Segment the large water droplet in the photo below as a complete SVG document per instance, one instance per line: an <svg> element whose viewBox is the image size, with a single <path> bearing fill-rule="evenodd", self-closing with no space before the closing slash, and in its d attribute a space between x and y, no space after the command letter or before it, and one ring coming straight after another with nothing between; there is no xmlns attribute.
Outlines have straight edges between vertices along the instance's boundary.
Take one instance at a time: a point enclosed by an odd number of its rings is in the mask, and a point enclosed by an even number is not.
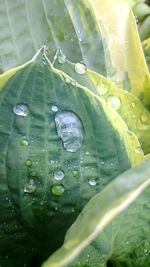
<svg viewBox="0 0 150 267"><path fill-rule="evenodd" d="M121 104L120 98L116 96L109 96L108 99L108 103L116 110L118 110L120 108Z"/></svg>
<svg viewBox="0 0 150 267"><path fill-rule="evenodd" d="M30 179L28 183L25 184L24 188L24 192L27 193L31 193L35 192L36 188L36 185L33 179Z"/></svg>
<svg viewBox="0 0 150 267"><path fill-rule="evenodd" d="M100 96L103 96L107 94L108 93L108 89L107 89L106 85L105 85L102 83L99 84L97 89Z"/></svg>
<svg viewBox="0 0 150 267"><path fill-rule="evenodd" d="M52 185L51 192L56 196L61 196L65 191L65 189L63 185L54 185L53 187Z"/></svg>
<svg viewBox="0 0 150 267"><path fill-rule="evenodd" d="M53 112L57 112L58 110L58 106L54 105L52 105L51 109Z"/></svg>
<svg viewBox="0 0 150 267"><path fill-rule="evenodd" d="M57 59L60 64L64 64L66 61L66 56L60 51L59 50L59 54L57 58Z"/></svg>
<svg viewBox="0 0 150 267"><path fill-rule="evenodd" d="M58 113L56 114L55 119L55 120L57 131L58 136L62 139L64 146L65 149L70 152L76 152L81 146L83 141L84 135L83 126L80 120L76 114L72 112L71 112L63 111L65 112Z"/></svg>
<svg viewBox="0 0 150 267"><path fill-rule="evenodd" d="M25 139L21 139L20 141L20 145L23 146L28 146L28 140L24 138Z"/></svg>
<svg viewBox="0 0 150 267"><path fill-rule="evenodd" d="M25 165L29 167L32 165L32 161L29 159L28 158L25 162Z"/></svg>
<svg viewBox="0 0 150 267"><path fill-rule="evenodd" d="M61 180L64 178L64 172L61 170L58 171L54 173L54 177L55 179L60 181Z"/></svg>
<svg viewBox="0 0 150 267"><path fill-rule="evenodd" d="M76 73L81 74L81 75L85 73L87 69L86 65L82 62L79 62L75 64L75 69Z"/></svg>
<svg viewBox="0 0 150 267"><path fill-rule="evenodd" d="M97 183L95 179L91 179L90 178L89 183L91 186L96 186Z"/></svg>
<svg viewBox="0 0 150 267"><path fill-rule="evenodd" d="M17 115L25 117L29 114L29 110L27 105L25 104L16 104L13 109L14 113Z"/></svg>

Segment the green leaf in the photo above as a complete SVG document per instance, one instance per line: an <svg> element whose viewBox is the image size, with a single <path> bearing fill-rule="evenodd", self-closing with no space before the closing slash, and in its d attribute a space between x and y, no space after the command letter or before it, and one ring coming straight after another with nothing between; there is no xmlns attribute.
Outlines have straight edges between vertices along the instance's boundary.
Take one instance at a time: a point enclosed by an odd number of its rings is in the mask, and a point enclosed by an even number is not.
<svg viewBox="0 0 150 267"><path fill-rule="evenodd" d="M100 27L104 41L105 56L106 58L107 74L109 78L122 88L124 87L124 83L127 79L127 77L130 82L129 87L130 92L141 99L145 105L149 108L150 102L150 92L149 88L150 84L150 77L148 69L145 60L137 29L136 24L130 5L130 1L126 0L109 0L105 1L101 0L95 0L91 2L100 25ZM124 10L124 16L119 15L122 14L122 10Z"/></svg>
<svg viewBox="0 0 150 267"><path fill-rule="evenodd" d="M1 1L1 6L0 19L1 23L0 44L0 68L2 72L25 62L31 58L42 45L47 45L51 50L50 58L52 59L56 50L60 47L61 49L71 61L77 62L75 61L83 60L88 67L105 75L105 64L103 46L100 32L92 9L88 1L81 0L77 1L64 0L50 1L49 0L37 1L32 0L29 2L24 0L20 2L20 0L16 0L14 1ZM98 53L100 57L96 57Z"/></svg>
<svg viewBox="0 0 150 267"><path fill-rule="evenodd" d="M54 253L42 266L45 267L61 267L66 266L70 263L94 240L115 217L132 203L150 184L150 162L147 162L123 174L117 178L107 186L103 190L103 191L92 198L85 207L80 214L75 222L71 227L67 233L65 239L63 246ZM127 226L127 221L122 222L126 218L128 221L128 227L129 223L136 222L131 217L132 212L127 218L124 216L120 224L120 227ZM149 206L146 202L146 208L143 212L141 207L137 212L142 211L142 215L144 213L142 220L150 217L146 213ZM138 231L142 228L141 220L139 220L139 225L137 220L137 226L136 230L132 234L134 239L134 235L138 235ZM125 231L121 231L122 236L120 236L121 241L127 240L123 237L126 233L126 228ZM110 257L110 248L106 254ZM107 245L105 240L104 250ZM118 224L112 226L118 227ZM108 242L110 237L107 236ZM146 200L149 198L146 195ZM115 251L111 251L112 254ZM117 243L119 246L120 242ZM118 252L119 248L116 249ZM98 240L101 241L101 238Z"/></svg>
<svg viewBox="0 0 150 267"><path fill-rule="evenodd" d="M10 250L9 260L15 261L16 255L22 259L25 250L29 257L38 254L39 263L62 244L65 233L90 198L100 191L112 180L118 175L131 167L136 165L144 160L143 154L136 136L129 132L127 126L118 114L101 99L84 86L66 82L69 76L53 67L45 55L43 47L31 61L20 67L9 71L0 76L0 114L4 114L0 118L0 180L2 185L0 189L1 200L0 205L0 223L5 222L7 227L0 229L0 255L6 256ZM7 199L10 196L14 212L14 221L18 221L15 229L12 218L8 219ZM17 247L22 248L17 254L17 249L13 250L14 242ZM73 121L73 128L67 123L65 119ZM7 229L12 229L11 238Z"/></svg>
<svg viewBox="0 0 150 267"><path fill-rule="evenodd" d="M107 102L109 106L110 104L122 118L128 126L129 130L136 134L141 144L143 150L145 154L150 153L150 113L144 107L140 100L133 95L127 91L122 90L118 88L110 81L106 78L92 71L88 70L82 75L79 75L76 71L76 65L66 60L63 64L58 63L61 56L62 56L60 52L58 52L55 58L54 66L65 72L81 85L89 88L94 94L98 95ZM112 104L116 102L117 106ZM114 102L112 101L114 97Z"/></svg>

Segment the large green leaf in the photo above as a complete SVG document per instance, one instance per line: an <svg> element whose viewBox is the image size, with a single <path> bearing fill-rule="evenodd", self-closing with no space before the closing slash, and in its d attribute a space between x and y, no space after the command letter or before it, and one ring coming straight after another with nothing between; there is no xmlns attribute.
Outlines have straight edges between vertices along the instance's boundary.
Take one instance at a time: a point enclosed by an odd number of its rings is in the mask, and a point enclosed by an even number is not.
<svg viewBox="0 0 150 267"><path fill-rule="evenodd" d="M5 227L0 230L1 237L0 242L0 264L16 266L16 261L19 262L19 257L24 260L24 252L28 259L37 252L40 261L61 245L66 231L73 222L83 207L91 197L100 191L112 180L118 175L133 166L143 161L143 154L137 139L128 129L121 117L102 99L94 94L88 89L77 84L68 83L69 76L53 67L45 55L43 47L33 59L25 65L7 72L0 76L0 111L1 115L0 120L0 179L1 183L0 223L5 223ZM14 208L14 219L10 216L9 211ZM12 203L8 210L8 198ZM12 249L15 243L16 249ZM22 267L22 263L17 266Z"/></svg>
<svg viewBox="0 0 150 267"><path fill-rule="evenodd" d="M129 80L129 86L128 90L136 96L140 97L145 105L149 107L150 103L150 77L148 69L145 60L137 29L135 20L131 9L129 0L105 0L107 1L99 0L92 0L91 2L96 14L99 21L100 27L104 41L105 54L108 76L113 81L118 85L123 88L125 80ZM119 15L123 12L124 12L123 16Z"/></svg>
<svg viewBox="0 0 150 267"><path fill-rule="evenodd" d="M50 257L42 266L45 267L60 267L67 266L97 237L111 221L118 214L126 208L150 185L150 162L147 162L123 174L110 183L103 191L92 198L85 207L67 233L63 246ZM149 214L150 205L148 203L148 196L150 191L147 191L138 202L123 214L124 215L114 222L109 229L107 228L103 235L100 235L95 245L95 250L98 250L99 256L99 261L97 266L104 266L104 260L108 259L112 255L112 260L120 256L120 257L125 258L125 251L130 253L131 245L129 250L123 247L123 242L134 243L142 241L142 239L147 237L149 230L150 215ZM94 261L92 263L94 267L97 259L93 257L94 258L90 259ZM130 262L126 258L127 266L132 266ZM85 258L89 261L90 255ZM150 243L147 248L150 250ZM135 207L137 208L136 213L135 215ZM131 226L136 223L135 227ZM147 230L145 229L145 225L147 226ZM115 266L117 266L117 260Z"/></svg>
<svg viewBox="0 0 150 267"><path fill-rule="evenodd" d="M141 144L145 154L150 153L150 113L144 107L140 100L133 95L127 91L122 90L118 88L110 81L106 78L92 71L88 70L82 75L79 75L76 71L76 65L66 60L65 62L60 60L63 56L59 51L58 52L55 58L54 66L55 66L63 71L73 78L76 81L80 84L89 88L93 93L97 94L116 110L116 111L123 119L126 123L129 129L136 134ZM73 82L70 78L70 82Z"/></svg>
<svg viewBox="0 0 150 267"><path fill-rule="evenodd" d="M88 1L80 0L81 1L61 0L54 1L44 0L40 1L34 0L29 1L23 0L7 1L0 0L0 7L1 5L0 16L1 27L0 34L0 66L1 72L23 63L30 59L34 54L42 45L46 44L49 49L53 52L50 54L51 60L56 50L60 47L62 50L70 60L75 62L82 59L87 65L90 68L103 74L105 74L105 64L103 48L100 32L92 9Z"/></svg>

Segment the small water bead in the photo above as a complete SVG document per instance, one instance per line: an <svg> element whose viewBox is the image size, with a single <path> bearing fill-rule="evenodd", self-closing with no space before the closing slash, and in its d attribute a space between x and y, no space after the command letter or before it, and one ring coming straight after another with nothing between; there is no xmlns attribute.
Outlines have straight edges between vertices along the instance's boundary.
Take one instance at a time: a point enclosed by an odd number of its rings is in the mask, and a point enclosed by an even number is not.
<svg viewBox="0 0 150 267"><path fill-rule="evenodd" d="M58 136L62 139L64 147L67 151L71 152L75 152L80 149L81 146L84 138L84 134L83 127L82 123L79 118L75 113L67 111L63 111L65 112L58 113L56 114L55 119L56 127Z"/></svg>
<svg viewBox="0 0 150 267"><path fill-rule="evenodd" d="M58 110L58 106L54 105L51 107L51 109L53 112L57 112Z"/></svg>
<svg viewBox="0 0 150 267"><path fill-rule="evenodd" d="M29 109L27 105L25 104L16 104L13 109L13 110L16 115L26 117L29 113Z"/></svg>
<svg viewBox="0 0 150 267"><path fill-rule="evenodd" d="M24 192L27 193L31 193L35 192L36 188L36 185L33 179L30 179L28 183L25 184L24 188Z"/></svg>
<svg viewBox="0 0 150 267"><path fill-rule="evenodd" d="M134 151L136 151L134 152L138 154L142 153L142 148L141 147L137 147Z"/></svg>
<svg viewBox="0 0 150 267"><path fill-rule="evenodd" d="M54 185L53 187L52 185L51 192L56 196L60 196L64 194L65 190L64 186L62 185Z"/></svg>
<svg viewBox="0 0 150 267"><path fill-rule="evenodd" d="M135 102L132 102L131 105L133 108L137 105L136 104Z"/></svg>
<svg viewBox="0 0 150 267"><path fill-rule="evenodd" d="M97 89L100 96L103 96L107 94L108 92L108 88L102 83L99 84Z"/></svg>
<svg viewBox="0 0 150 267"><path fill-rule="evenodd" d="M90 178L89 183L91 186L96 186L97 183L95 179L91 179Z"/></svg>
<svg viewBox="0 0 150 267"><path fill-rule="evenodd" d="M79 75L86 74L84 73L88 70L87 69L86 65L82 62L79 62L75 64L75 69L76 73L81 74Z"/></svg>
<svg viewBox="0 0 150 267"><path fill-rule="evenodd" d="M25 139L21 139L20 141L20 145L23 146L28 146L29 145L28 140L24 138Z"/></svg>
<svg viewBox="0 0 150 267"><path fill-rule="evenodd" d="M71 83L73 86L77 86L77 82L74 80L72 80Z"/></svg>
<svg viewBox="0 0 150 267"><path fill-rule="evenodd" d="M60 50L60 54L59 54L57 59L60 64L65 64L66 60L66 57Z"/></svg>
<svg viewBox="0 0 150 267"><path fill-rule="evenodd" d="M147 112L143 112L140 117L141 121L144 122L148 121L148 117L146 113Z"/></svg>
<svg viewBox="0 0 150 267"><path fill-rule="evenodd" d="M32 166L32 161L29 159L28 158L25 162L25 165L29 167Z"/></svg>
<svg viewBox="0 0 150 267"><path fill-rule="evenodd" d="M116 96L111 96L109 97L108 98L108 103L116 110L118 110L120 108L121 104L120 98Z"/></svg>
<svg viewBox="0 0 150 267"><path fill-rule="evenodd" d="M65 175L63 171L61 170L58 171L54 173L54 178L59 181L63 179Z"/></svg>
<svg viewBox="0 0 150 267"><path fill-rule="evenodd" d="M71 80L68 76L65 80L65 81L67 84L71 83Z"/></svg>
<svg viewBox="0 0 150 267"><path fill-rule="evenodd" d="M74 170L72 172L72 176L75 177L79 175L78 171Z"/></svg>
<svg viewBox="0 0 150 267"><path fill-rule="evenodd" d="M87 156L90 155L90 152L86 151L85 153Z"/></svg>

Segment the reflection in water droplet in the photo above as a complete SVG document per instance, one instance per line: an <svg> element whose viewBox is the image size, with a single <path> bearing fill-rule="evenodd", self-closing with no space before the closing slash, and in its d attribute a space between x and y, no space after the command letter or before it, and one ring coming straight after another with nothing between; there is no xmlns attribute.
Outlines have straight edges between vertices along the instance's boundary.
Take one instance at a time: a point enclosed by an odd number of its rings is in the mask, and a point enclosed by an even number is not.
<svg viewBox="0 0 150 267"><path fill-rule="evenodd" d="M58 110L58 106L54 105L51 107L51 109L53 112L57 112Z"/></svg>
<svg viewBox="0 0 150 267"><path fill-rule="evenodd" d="M60 64L64 64L66 61L66 56L60 51L57 59Z"/></svg>
<svg viewBox="0 0 150 267"><path fill-rule="evenodd" d="M76 152L81 147L83 140L84 136L83 131L83 126L80 120L76 114L72 112L68 112L66 111L59 113L56 114L55 119L55 120L57 131L58 136L62 139L64 146L65 149L70 152Z"/></svg>
<svg viewBox="0 0 150 267"><path fill-rule="evenodd" d="M28 183L25 184L24 188L24 192L27 193L31 193L35 192L36 188L36 185L33 179L30 179Z"/></svg>
<svg viewBox="0 0 150 267"><path fill-rule="evenodd" d="M23 146L28 146L28 140L24 138L25 139L21 139L20 141L20 145Z"/></svg>
<svg viewBox="0 0 150 267"><path fill-rule="evenodd" d="M120 108L121 104L120 98L116 96L111 96L109 97L108 98L108 103L116 110L118 110Z"/></svg>
<svg viewBox="0 0 150 267"><path fill-rule="evenodd" d="M144 112L142 113L140 118L142 122L146 122L148 119L148 117L146 113Z"/></svg>
<svg viewBox="0 0 150 267"><path fill-rule="evenodd" d="M85 73L87 69L86 65L82 62L79 62L75 64L75 69L76 73L81 74L81 75Z"/></svg>
<svg viewBox="0 0 150 267"><path fill-rule="evenodd" d="M61 180L64 178L64 172L60 170L61 171L58 171L54 173L54 177L55 179L60 181Z"/></svg>
<svg viewBox="0 0 150 267"><path fill-rule="evenodd" d="M51 192L56 196L61 196L65 191L65 189L63 185L54 185L53 187L52 185Z"/></svg>
<svg viewBox="0 0 150 267"><path fill-rule="evenodd" d="M13 110L16 115L25 117L29 114L29 110L27 105L25 104L16 104L13 109Z"/></svg>
<svg viewBox="0 0 150 267"><path fill-rule="evenodd" d="M131 105L133 108L136 106L135 102L132 102Z"/></svg>
<svg viewBox="0 0 150 267"><path fill-rule="evenodd" d="M94 179L90 179L89 182L90 185L92 186L96 186L96 180Z"/></svg>
<svg viewBox="0 0 150 267"><path fill-rule="evenodd" d="M25 165L29 167L32 165L32 161L29 159L28 158L25 162Z"/></svg>
<svg viewBox="0 0 150 267"><path fill-rule="evenodd" d="M105 85L102 83L99 84L97 89L100 96L103 96L107 94L108 93L108 89L107 89L106 85Z"/></svg>

